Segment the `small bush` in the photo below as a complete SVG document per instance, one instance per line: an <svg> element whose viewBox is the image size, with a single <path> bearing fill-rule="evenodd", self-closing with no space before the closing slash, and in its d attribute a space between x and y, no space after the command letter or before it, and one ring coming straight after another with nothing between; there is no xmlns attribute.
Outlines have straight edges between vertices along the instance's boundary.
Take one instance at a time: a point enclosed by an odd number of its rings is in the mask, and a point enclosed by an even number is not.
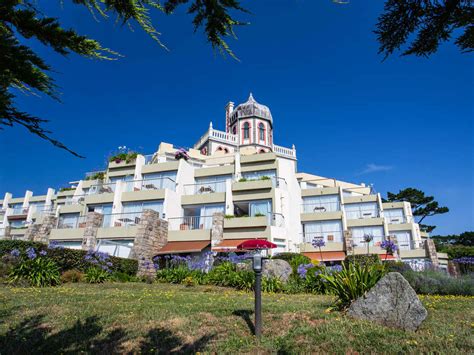
<svg viewBox="0 0 474 355"><path fill-rule="evenodd" d="M169 283L179 284L183 282L183 280L187 278L186 277L190 276L191 272L187 267L183 266L179 266L177 267L161 269L157 271L157 276L156 276L159 281L163 281Z"/></svg>
<svg viewBox="0 0 474 355"><path fill-rule="evenodd" d="M62 273L61 278L61 282L66 283L76 283L81 282L84 278L84 273L81 272L77 270L73 269L74 270L68 270Z"/></svg>
<svg viewBox="0 0 474 355"><path fill-rule="evenodd" d="M34 258L21 260L17 266L13 268L9 275L11 282L15 283L22 280L28 281L32 286L41 287L58 285L60 282L60 274L59 269L56 263L47 257L36 257Z"/></svg>
<svg viewBox="0 0 474 355"><path fill-rule="evenodd" d="M302 264L307 264L311 263L311 259L308 257L304 255L297 253L285 252L283 253L278 254L272 258L274 259L278 259L287 261L292 267L293 271L293 274L296 274L298 266Z"/></svg>
<svg viewBox="0 0 474 355"><path fill-rule="evenodd" d="M86 282L93 284L96 283L101 283L105 282L109 280L111 276L109 272L98 267L92 266L94 267L89 267L86 271L85 276L84 278Z"/></svg>
<svg viewBox="0 0 474 355"><path fill-rule="evenodd" d="M411 266L406 263L402 262L398 262L391 261L387 262L385 264L389 272L397 272L402 273L410 271L412 271Z"/></svg>
<svg viewBox="0 0 474 355"><path fill-rule="evenodd" d="M474 276L470 275L467 275L457 278L452 277L443 272L437 271L428 270L420 272L410 271L404 272L403 275L418 294L426 294L431 295L435 294L440 295L451 295L474 296Z"/></svg>
<svg viewBox="0 0 474 355"><path fill-rule="evenodd" d="M196 286L197 284L196 280L194 280L192 276L187 276L183 281L182 283L187 287L189 287Z"/></svg>
<svg viewBox="0 0 474 355"><path fill-rule="evenodd" d="M360 255L350 255L346 256L344 263L346 266L352 263L355 263L363 265L369 264L370 265L380 265L381 261L380 257L376 254L372 254L366 255L367 254L362 254Z"/></svg>
<svg viewBox="0 0 474 355"><path fill-rule="evenodd" d="M18 265L19 261L19 258L9 254L8 254L1 256L0 263L0 279L4 279L8 278L10 274L14 267Z"/></svg>
<svg viewBox="0 0 474 355"><path fill-rule="evenodd" d="M326 288L332 293L337 296L338 299L336 303L337 308L342 309L349 307L352 302L363 295L375 285L386 273L386 268L382 265L366 263L367 264L351 263L347 266L343 265L342 270L331 274L327 273L321 274L321 278L326 281Z"/></svg>
<svg viewBox="0 0 474 355"><path fill-rule="evenodd" d="M282 281L277 278L270 278L264 277L262 280L262 291L265 292L273 293L280 292L284 291L285 287L285 286Z"/></svg>
<svg viewBox="0 0 474 355"><path fill-rule="evenodd" d="M130 275L126 273L118 271L111 273L111 279L112 281L121 282L137 282L140 280L136 276Z"/></svg>

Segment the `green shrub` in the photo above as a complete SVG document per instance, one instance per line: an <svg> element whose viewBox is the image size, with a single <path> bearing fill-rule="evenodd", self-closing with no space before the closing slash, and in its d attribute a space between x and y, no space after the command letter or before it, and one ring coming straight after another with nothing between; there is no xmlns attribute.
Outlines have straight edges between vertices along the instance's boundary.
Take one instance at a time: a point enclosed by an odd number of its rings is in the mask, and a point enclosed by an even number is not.
<svg viewBox="0 0 474 355"><path fill-rule="evenodd" d="M126 273L120 271L116 271L111 274L111 280L118 282L137 282L140 280L136 276L130 275Z"/></svg>
<svg viewBox="0 0 474 355"><path fill-rule="evenodd" d="M380 258L377 254L373 254L365 255L367 254L362 254L360 255L350 255L346 256L344 263L347 267L348 264L355 263L363 265L367 264L372 265L379 265L382 263Z"/></svg>
<svg viewBox="0 0 474 355"><path fill-rule="evenodd" d="M235 283L235 273L236 275L235 265L229 262L222 262L221 264L213 268L208 274L207 279L209 283L218 286L233 286Z"/></svg>
<svg viewBox="0 0 474 355"><path fill-rule="evenodd" d="M31 247L38 251L46 251L48 257L56 263L61 271L73 270L73 269L84 272L91 266L84 258L87 253L85 250L78 250L63 248L48 248L44 243L16 240L0 240L0 255L9 254L12 250L17 249L23 254L27 248ZM129 275L136 275L138 268L138 260L121 258L110 256L110 262L112 262L111 270L125 273Z"/></svg>
<svg viewBox="0 0 474 355"><path fill-rule="evenodd" d="M292 268L292 275L296 275L298 266L302 264L307 264L311 263L311 259L303 254L287 252L282 253L278 254L272 258L274 259L278 259L287 261L291 266Z"/></svg>
<svg viewBox="0 0 474 355"><path fill-rule="evenodd" d="M84 279L85 279L85 281L92 284L97 283L102 283L107 281L111 279L111 274L108 272L98 267L89 267L86 271Z"/></svg>
<svg viewBox="0 0 474 355"><path fill-rule="evenodd" d="M414 271L409 271L403 272L403 275L418 294L426 294L431 295L435 294L440 295L451 295L474 296L474 275L467 275L457 278L452 277L443 272L430 270L420 272Z"/></svg>
<svg viewBox="0 0 474 355"><path fill-rule="evenodd" d="M15 283L22 280L28 281L32 286L41 287L58 285L60 282L60 274L59 269L56 263L47 257L36 257L33 259L22 259L17 266L13 268L9 275L11 282Z"/></svg>
<svg viewBox="0 0 474 355"><path fill-rule="evenodd" d="M187 287L197 286L195 285L199 284L194 280L192 276L187 276L183 281L182 283Z"/></svg>
<svg viewBox="0 0 474 355"><path fill-rule="evenodd" d="M169 283L179 284L183 282L186 277L190 276L191 272L187 267L183 266L177 266L179 267L167 268L161 269L157 271L157 273L156 277L159 281L163 281Z"/></svg>
<svg viewBox="0 0 474 355"><path fill-rule="evenodd" d="M410 271L412 271L411 267L406 263L398 261L388 261L390 262L385 262L385 266L387 267L388 272L397 272L402 273Z"/></svg>
<svg viewBox="0 0 474 355"><path fill-rule="evenodd" d="M349 263L349 265L343 265L341 272L331 273L323 273L320 277L327 282L326 283L327 290L336 295L338 299L336 303L337 308L342 309L349 307L352 302L363 295L375 285L386 273L386 269L383 265L366 263L367 264L353 263Z"/></svg>
<svg viewBox="0 0 474 355"><path fill-rule="evenodd" d="M271 180L271 178L270 177L265 175L266 176L262 176L261 175L260 180Z"/></svg>
<svg viewBox="0 0 474 355"><path fill-rule="evenodd" d="M0 263L0 279L4 279L8 278L10 274L13 269L19 262L19 258L13 256L9 254L8 254L1 256Z"/></svg>
<svg viewBox="0 0 474 355"><path fill-rule="evenodd" d="M273 278L263 277L262 282L262 291L265 292L275 293L284 291L285 287L285 286L282 281L277 278Z"/></svg>
<svg viewBox="0 0 474 355"><path fill-rule="evenodd" d="M233 287L240 290L250 291L254 289L255 279L255 273L252 271L240 271L238 272L233 272L230 276L229 274L230 284L227 286Z"/></svg>
<svg viewBox="0 0 474 355"><path fill-rule="evenodd" d="M73 269L74 270L68 270L62 273L61 276L61 282L66 283L76 283L81 282L84 278L84 273L81 272L77 270Z"/></svg>

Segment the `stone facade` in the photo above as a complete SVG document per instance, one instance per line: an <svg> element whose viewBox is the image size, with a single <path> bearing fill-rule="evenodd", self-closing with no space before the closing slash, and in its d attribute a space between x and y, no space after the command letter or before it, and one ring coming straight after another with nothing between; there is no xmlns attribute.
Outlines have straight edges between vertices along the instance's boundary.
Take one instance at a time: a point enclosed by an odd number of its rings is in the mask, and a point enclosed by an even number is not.
<svg viewBox="0 0 474 355"><path fill-rule="evenodd" d="M51 230L57 226L57 222L58 220L56 216L52 215L48 215L44 217L41 225L33 239L35 241L44 243L48 244L49 242L49 238Z"/></svg>
<svg viewBox="0 0 474 355"><path fill-rule="evenodd" d="M222 213L215 213L212 217L212 221L211 240L211 244L213 247L217 245L223 240L224 222L224 214Z"/></svg>
<svg viewBox="0 0 474 355"><path fill-rule="evenodd" d="M99 213L95 212L88 212L86 219L86 224L83 236L82 245L82 250L95 250L97 243L97 232L98 228L102 225L103 219L103 215Z"/></svg>
<svg viewBox="0 0 474 355"><path fill-rule="evenodd" d="M440 264L439 261L437 253L435 244L433 240L429 238L426 241L425 246L429 257L432 263L433 267L438 268Z"/></svg>
<svg viewBox="0 0 474 355"><path fill-rule="evenodd" d="M30 224L27 229L24 236L24 240L29 241L34 241L35 239L35 237L38 233L41 226L41 224L33 223L35 224Z"/></svg>
<svg viewBox="0 0 474 355"><path fill-rule="evenodd" d="M146 277L154 277L156 271L153 265L153 261L152 259L160 249L166 245L168 240L168 222L164 220L160 219L160 213L153 210L144 210L139 224L133 247L130 254L130 258L138 259L138 269L137 276Z"/></svg>
<svg viewBox="0 0 474 355"><path fill-rule="evenodd" d="M11 240L12 239L11 232L11 228L10 226L6 226L4 230L4 234L3 239L7 240Z"/></svg>
<svg viewBox="0 0 474 355"><path fill-rule="evenodd" d="M350 230L346 230L343 232L345 248L347 255L352 255L354 250L354 246L352 237L352 233Z"/></svg>

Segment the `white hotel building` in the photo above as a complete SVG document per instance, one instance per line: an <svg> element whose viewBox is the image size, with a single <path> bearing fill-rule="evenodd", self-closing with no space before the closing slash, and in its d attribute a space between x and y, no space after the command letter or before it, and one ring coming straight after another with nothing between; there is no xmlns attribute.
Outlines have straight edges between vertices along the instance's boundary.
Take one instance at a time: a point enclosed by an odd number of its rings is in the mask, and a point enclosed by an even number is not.
<svg viewBox="0 0 474 355"><path fill-rule="evenodd" d="M379 194L372 193L371 187L298 171L296 149L278 146L274 142L273 118L268 107L257 103L251 95L247 101L235 107L230 101L225 108L225 131L215 130L211 123L207 131L188 152L189 159L176 159L177 146L162 142L154 154L137 156L129 161L111 161L103 172L89 174L83 178L72 182L67 190L57 192L50 188L45 195L36 196L28 190L24 196L14 197L8 192L0 202L0 238L53 241L70 248L96 248L121 256L129 256L139 230L143 210L152 209L159 213L161 219L167 221L166 243L152 253L197 253L205 250L222 251L234 250L241 241L251 238L266 238L279 246L274 252L301 252L316 260L322 257L326 261L341 261L349 254L362 254L368 251L363 235L374 236L369 245L369 253L384 254L379 246L382 240L389 237L395 240L400 248L397 257L403 260L430 260L443 266L447 263L446 254L437 253L427 235L421 232L413 217L410 204L405 202L383 203ZM216 239L213 229L216 215L224 214L220 234ZM320 253L310 245L314 238L324 238L325 244ZM87 216L94 212L102 216L99 224L91 227ZM95 240L92 244L85 243L85 236L92 227ZM45 219L52 225L44 227ZM36 236L41 229L42 237Z"/></svg>

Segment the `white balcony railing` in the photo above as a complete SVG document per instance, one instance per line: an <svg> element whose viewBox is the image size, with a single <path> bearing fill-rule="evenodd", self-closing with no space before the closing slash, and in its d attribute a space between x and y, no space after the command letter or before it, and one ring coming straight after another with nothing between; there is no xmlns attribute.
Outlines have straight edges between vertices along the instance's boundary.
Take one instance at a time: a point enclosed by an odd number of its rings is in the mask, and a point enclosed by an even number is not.
<svg viewBox="0 0 474 355"><path fill-rule="evenodd" d="M116 184L115 182L111 183L101 184L93 185L91 186L88 192L88 195L92 195L109 193L113 193L115 192Z"/></svg>
<svg viewBox="0 0 474 355"><path fill-rule="evenodd" d="M345 211L347 219L361 219L376 218L380 217L380 213L378 210L372 209L358 209L360 210L350 211Z"/></svg>
<svg viewBox="0 0 474 355"><path fill-rule="evenodd" d="M184 185L184 195L196 195L214 193L220 193L226 191L226 181L217 181L215 182L205 182L201 183Z"/></svg>
<svg viewBox="0 0 474 355"><path fill-rule="evenodd" d="M176 217L168 219L169 227L170 230L195 230L212 229L212 216L185 216L183 217Z"/></svg>
<svg viewBox="0 0 474 355"><path fill-rule="evenodd" d="M28 213L29 208L28 207L18 206L14 206L12 210L12 215L27 215Z"/></svg>
<svg viewBox="0 0 474 355"><path fill-rule="evenodd" d="M211 138L214 140L219 141L224 143L228 143L234 145L238 143L238 140L237 135L217 130L210 128L198 141L194 146L194 150L200 148L202 144L204 144L207 140Z"/></svg>
<svg viewBox="0 0 474 355"><path fill-rule="evenodd" d="M327 231L323 232L304 232L303 235L303 239L305 243L309 243L311 244L316 238L316 240L321 239L327 244L328 243L336 243L334 242L341 243L343 240L342 235L342 231Z"/></svg>
<svg viewBox="0 0 474 355"><path fill-rule="evenodd" d="M280 146L274 144L273 147L273 152L275 152L277 154L293 158L296 158L296 150L293 148L288 148Z"/></svg>
<svg viewBox="0 0 474 355"><path fill-rule="evenodd" d="M79 216L75 218L60 219L62 218L60 217L57 225L57 229L68 229L81 228L85 228L86 226L86 216Z"/></svg>
<svg viewBox="0 0 474 355"><path fill-rule="evenodd" d="M103 221L101 226L102 228L117 227L127 227L136 226L140 223L141 219L142 212L125 212L127 213L104 214L103 217Z"/></svg>
<svg viewBox="0 0 474 355"><path fill-rule="evenodd" d="M125 184L124 191L128 192L132 191L151 190L159 190L164 189L175 190L176 186L176 182L172 179L168 177L161 178L156 178L140 180L126 181Z"/></svg>
<svg viewBox="0 0 474 355"><path fill-rule="evenodd" d="M314 213L331 212L340 211L340 203L338 202L314 202L308 203L310 202L306 203L302 203L302 213Z"/></svg>

